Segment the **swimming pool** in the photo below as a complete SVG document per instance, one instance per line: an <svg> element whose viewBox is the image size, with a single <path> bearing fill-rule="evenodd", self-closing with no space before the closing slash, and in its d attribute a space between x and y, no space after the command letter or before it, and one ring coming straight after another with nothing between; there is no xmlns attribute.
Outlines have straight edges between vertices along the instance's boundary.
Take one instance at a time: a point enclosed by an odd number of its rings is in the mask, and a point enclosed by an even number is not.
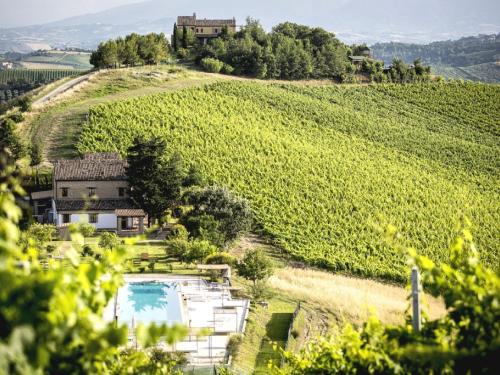
<svg viewBox="0 0 500 375"><path fill-rule="evenodd" d="M182 315L179 292L179 285L175 282L168 282L144 281L142 282L129 282L119 290L116 301L116 313L119 323L125 323L130 326L140 323L149 324L154 322L159 324L165 323L170 325L174 323L182 323Z"/></svg>

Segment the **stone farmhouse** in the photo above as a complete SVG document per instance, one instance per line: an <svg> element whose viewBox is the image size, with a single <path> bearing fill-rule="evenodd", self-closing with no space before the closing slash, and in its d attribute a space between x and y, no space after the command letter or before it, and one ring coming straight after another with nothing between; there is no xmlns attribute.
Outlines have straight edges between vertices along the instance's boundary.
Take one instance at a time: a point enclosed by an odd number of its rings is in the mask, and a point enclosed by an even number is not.
<svg viewBox="0 0 500 375"><path fill-rule="evenodd" d="M186 27L194 32L196 36L201 43L206 44L210 39L218 37L222 32L223 28L227 27L229 33L235 33L237 27L235 18L231 19L214 20L204 19L197 19L196 13L193 13L193 16L179 16L177 19L177 27L179 32L182 33L183 28Z"/></svg>
<svg viewBox="0 0 500 375"><path fill-rule="evenodd" d="M69 224L81 222L89 223L95 226L97 230L112 231L122 236L142 234L144 230L144 221L146 216L143 210L133 204L128 195L129 189L126 174L127 163L117 153L96 153L85 155L82 159L66 160L58 160L54 162L53 187L50 193L51 205L50 212L47 216L49 222L53 222L62 232ZM47 199L49 191L44 194L38 193L38 197ZM38 204L35 200L35 212ZM32 196L32 200L37 197Z"/></svg>

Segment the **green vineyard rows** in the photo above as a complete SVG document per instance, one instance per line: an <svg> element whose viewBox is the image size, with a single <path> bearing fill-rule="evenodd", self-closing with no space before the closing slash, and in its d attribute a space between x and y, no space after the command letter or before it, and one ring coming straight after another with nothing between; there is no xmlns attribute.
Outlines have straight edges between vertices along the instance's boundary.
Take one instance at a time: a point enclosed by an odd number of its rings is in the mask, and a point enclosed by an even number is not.
<svg viewBox="0 0 500 375"><path fill-rule="evenodd" d="M447 260L447 249L462 214L470 218L483 260L499 270L500 196L498 181L500 169L500 87L469 83L317 87L288 84L268 84L227 82L173 93L161 94L94 107L77 146L80 152L103 151L118 151L123 154L135 136L164 137L173 151L179 151L187 162L197 164L209 181L229 187L250 200L258 225L282 247L297 258L325 268L366 276L401 281L405 279L406 257L396 247L388 245L378 228L389 223L399 228L401 245L414 247L435 260Z"/></svg>
<svg viewBox="0 0 500 375"><path fill-rule="evenodd" d="M44 84L49 83L62 78L78 75L82 73L82 71L69 69L68 70L48 69L11 69L7 70L0 70L0 84L7 84L15 82L24 82L38 84Z"/></svg>

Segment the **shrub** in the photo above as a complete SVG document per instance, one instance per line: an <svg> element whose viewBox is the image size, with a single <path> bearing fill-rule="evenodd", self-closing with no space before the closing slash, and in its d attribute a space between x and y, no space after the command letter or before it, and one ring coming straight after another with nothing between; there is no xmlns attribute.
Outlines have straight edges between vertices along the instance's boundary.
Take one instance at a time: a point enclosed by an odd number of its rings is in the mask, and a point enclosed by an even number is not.
<svg viewBox="0 0 500 375"><path fill-rule="evenodd" d="M224 64L222 69L221 71L222 73L230 75L231 74L234 72L234 68L230 65L228 64Z"/></svg>
<svg viewBox="0 0 500 375"><path fill-rule="evenodd" d="M211 264L215 265L219 264L226 264L232 266L236 265L237 261L235 257L228 253L224 252L217 252L219 253L212 254L205 258L204 263L207 264Z"/></svg>
<svg viewBox="0 0 500 375"><path fill-rule="evenodd" d="M155 267L155 263L156 265L155 261L151 261L150 263L149 261L148 268L150 271L154 271Z"/></svg>
<svg viewBox="0 0 500 375"><path fill-rule="evenodd" d="M90 237L94 235L96 231L96 229L94 225L86 223L83 223L79 225L79 232L85 237Z"/></svg>
<svg viewBox="0 0 500 375"><path fill-rule="evenodd" d="M82 251L82 255L86 257L92 257L94 254L94 252L91 246L89 245L84 245Z"/></svg>
<svg viewBox="0 0 500 375"><path fill-rule="evenodd" d="M24 119L24 117L22 113L17 112L9 115L8 118L15 122L15 123L19 123L23 121Z"/></svg>
<svg viewBox="0 0 500 375"><path fill-rule="evenodd" d="M243 341L243 336L240 334L234 334L230 336L227 346L227 350L230 355L233 356L237 353Z"/></svg>
<svg viewBox="0 0 500 375"><path fill-rule="evenodd" d="M112 250L118 247L119 243L119 238L116 233L109 232L105 232L101 234L98 245L101 248L109 250Z"/></svg>
<svg viewBox="0 0 500 375"><path fill-rule="evenodd" d="M25 95L18 99L18 103L21 111L24 112L28 112L31 110L32 102L32 97L29 95Z"/></svg>
<svg viewBox="0 0 500 375"><path fill-rule="evenodd" d="M31 144L29 148L30 164L30 166L35 166L40 164L42 160L42 152L43 152L41 143L40 142L36 142L32 144Z"/></svg>
<svg viewBox="0 0 500 375"><path fill-rule="evenodd" d="M144 273L146 268L143 266L139 267L138 269L140 273Z"/></svg>
<svg viewBox="0 0 500 375"><path fill-rule="evenodd" d="M224 63L219 60L212 58L205 58L201 60L201 65L203 69L207 72L212 73L220 73L224 66Z"/></svg>
<svg viewBox="0 0 500 375"><path fill-rule="evenodd" d="M26 233L27 238L33 240L39 249L43 247L46 243L51 241L57 230L54 224L47 224L33 223L28 229Z"/></svg>
<svg viewBox="0 0 500 375"><path fill-rule="evenodd" d="M188 250L181 259L187 263L198 263L207 257L217 252L217 248L211 244L207 241L200 241L196 240L189 242Z"/></svg>
<svg viewBox="0 0 500 375"><path fill-rule="evenodd" d="M54 245L47 245L46 248L46 250L48 254L52 254L56 249L56 246Z"/></svg>

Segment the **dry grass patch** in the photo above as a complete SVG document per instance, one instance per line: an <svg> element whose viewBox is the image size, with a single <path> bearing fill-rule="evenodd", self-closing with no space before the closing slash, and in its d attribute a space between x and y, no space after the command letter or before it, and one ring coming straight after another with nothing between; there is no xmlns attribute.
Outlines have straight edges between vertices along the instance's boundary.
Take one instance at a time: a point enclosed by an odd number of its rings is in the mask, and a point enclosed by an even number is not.
<svg viewBox="0 0 500 375"><path fill-rule="evenodd" d="M327 310L341 319L357 324L363 324L371 314L375 313L383 322L396 324L404 322L404 314L408 307L408 299L409 291L405 288L391 285L371 280L354 278L315 270L290 268L276 269L269 282L271 287L277 291L283 293L292 298L303 300ZM424 309L431 319L444 315L445 311L443 302L427 295L423 298L424 304Z"/></svg>

